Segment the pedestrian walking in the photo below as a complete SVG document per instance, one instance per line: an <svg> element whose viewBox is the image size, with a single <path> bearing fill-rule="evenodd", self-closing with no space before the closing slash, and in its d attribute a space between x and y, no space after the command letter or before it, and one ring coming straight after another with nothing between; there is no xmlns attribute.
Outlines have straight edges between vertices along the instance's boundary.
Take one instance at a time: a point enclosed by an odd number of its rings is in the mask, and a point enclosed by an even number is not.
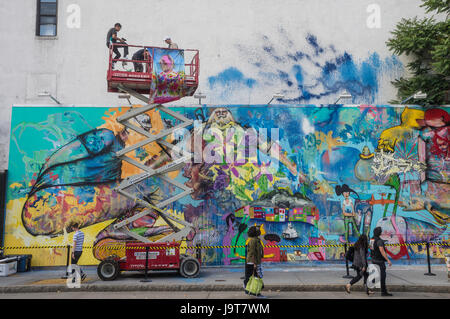
<svg viewBox="0 0 450 319"><path fill-rule="evenodd" d="M74 236L73 237L73 245L72 260L71 258L72 265L77 265L78 261L80 258L82 254L83 250L84 237L84 233L79 229L79 224L77 223L72 223L72 228L75 232ZM80 268L81 277L81 281L85 279L86 275ZM76 272L73 268L72 273Z"/></svg>
<svg viewBox="0 0 450 319"><path fill-rule="evenodd" d="M380 270L380 274L381 296L393 296L387 291L386 284L386 267L385 262L387 262L389 266L393 266L385 251L385 246L384 242L380 237L382 233L382 227L376 227L373 232L374 236L370 241L369 245L371 252L372 263L379 266Z"/></svg>
<svg viewBox="0 0 450 319"><path fill-rule="evenodd" d="M368 288L367 284L368 272L367 273L368 264L367 260L368 254L368 237L364 234L359 237L357 241L354 245L353 268L357 271L357 275L345 287L346 292L350 293L351 286L358 282L362 277L364 280L364 287L368 296L373 292Z"/></svg>
<svg viewBox="0 0 450 319"><path fill-rule="evenodd" d="M245 293L248 294L248 293L245 289L249 280L252 275L256 276L259 278L263 278L261 263L263 256L263 247L261 241L259 237L261 233L258 227L252 225L249 229L247 234L249 238L248 242L246 246L247 250L246 259L245 269L244 286ZM260 293L257 297L263 297Z"/></svg>

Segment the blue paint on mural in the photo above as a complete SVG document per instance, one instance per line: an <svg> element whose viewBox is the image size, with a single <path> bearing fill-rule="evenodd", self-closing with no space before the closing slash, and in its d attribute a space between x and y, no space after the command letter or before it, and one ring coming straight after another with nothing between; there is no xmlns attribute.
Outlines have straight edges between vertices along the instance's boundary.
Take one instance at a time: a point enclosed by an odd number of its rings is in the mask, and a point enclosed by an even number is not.
<svg viewBox="0 0 450 319"><path fill-rule="evenodd" d="M251 78L246 78L241 71L234 67L230 67L221 72L216 76L209 77L208 82L211 89L218 85L237 84L241 84L247 87L247 88L251 88L255 85L257 81Z"/></svg>

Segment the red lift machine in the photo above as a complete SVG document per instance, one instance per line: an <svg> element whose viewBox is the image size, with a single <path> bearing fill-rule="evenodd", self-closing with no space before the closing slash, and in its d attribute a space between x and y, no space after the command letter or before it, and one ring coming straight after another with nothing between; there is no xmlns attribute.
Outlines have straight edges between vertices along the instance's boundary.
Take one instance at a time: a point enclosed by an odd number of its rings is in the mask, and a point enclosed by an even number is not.
<svg viewBox="0 0 450 319"><path fill-rule="evenodd" d="M183 276L188 278L195 277L199 274L201 262L201 250L196 248L194 256L180 253L181 244L193 229L193 225L166 212L164 208L175 201L192 193L192 189L170 178L167 174L172 171L181 169L192 157L192 153L180 149L175 145L167 142L164 138L180 128L186 128L192 125L193 121L163 106L162 103L169 102L193 95L198 86L199 70L199 50L174 50L174 53L182 54L184 61L189 60L184 66L184 73L176 79L179 86L178 96L161 96L157 89L162 86L156 70L154 58L158 51L171 52L170 49L144 46L128 45L129 49L146 49L150 54L143 60L113 59L113 46L119 44L112 44L109 53L109 65L107 74L108 92L126 93L144 102L142 107L131 107L129 111L116 119L119 123L143 135L146 139L134 145L129 146L117 152L116 156L141 169L143 172L126 178L114 189L118 193L143 205L146 209L115 224L113 228L135 239L125 242L125 256L121 258L115 255L111 255L107 258L101 261L97 269L97 273L102 280L114 280L123 271L145 270L146 275L148 270L177 270ZM131 231L127 225L151 212L158 214L169 225L173 232L168 235L153 242L147 238ZM182 190L182 192L158 203L153 203L138 195L134 186L147 179L157 177ZM177 157L172 157L164 166L156 168L145 165L127 156L126 154L150 143L157 143L164 151L171 150ZM176 119L180 124L167 128L155 135L136 123L140 124L136 117L153 109L157 109L168 114ZM113 68L113 62L139 63L144 66L139 73L134 70L118 70ZM179 225L185 226L180 229Z"/></svg>

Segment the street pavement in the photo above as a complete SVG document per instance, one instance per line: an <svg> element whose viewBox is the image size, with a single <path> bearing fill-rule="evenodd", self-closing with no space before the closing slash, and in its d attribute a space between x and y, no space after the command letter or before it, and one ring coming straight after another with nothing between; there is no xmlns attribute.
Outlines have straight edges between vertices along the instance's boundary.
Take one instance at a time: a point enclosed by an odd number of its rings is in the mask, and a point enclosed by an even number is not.
<svg viewBox="0 0 450 319"><path fill-rule="evenodd" d="M81 267L87 275L86 280L82 282L80 288L69 288L65 280L60 278L65 274L65 268L39 269L0 278L0 298L5 298L7 294L11 296L17 293L30 293L29 297L37 293L48 293L69 292L75 295L80 292L145 292L149 294L156 292L168 292L166 296L175 296L174 292L189 292L189 296L199 296L199 298L220 298L225 293L231 297L241 298L246 296L242 294L242 278L244 271L242 266L203 267L197 278L184 278L175 272L159 271L149 272L149 278L152 282L141 282L144 277L143 272L124 272L114 281L103 281L98 278L95 266ZM264 264L264 275L265 291L267 295L280 296L296 296L300 292L303 298L310 296L316 296L319 292L326 298L333 298L337 296L341 298L352 298L365 297L362 291L362 281L351 288L353 292L349 295L344 292L343 287L350 279L342 278L346 273L344 265L336 264L313 266L305 266L282 264ZM426 276L427 265L395 265L387 268L387 284L389 290L407 298L414 298L418 296L426 296L422 293L432 293L436 296L448 298L450 291L450 283L445 264L432 264L432 272L437 276ZM354 271L350 269L350 274L355 275ZM91 294L83 293L82 295L91 296Z"/></svg>
<svg viewBox="0 0 450 319"><path fill-rule="evenodd" d="M246 295L241 291L187 291L160 291L156 292L148 291L106 292L102 292L68 291L70 292L34 293L24 293L0 294L0 299L69 299L73 300L80 299L125 299L129 300L140 299L187 299L185 300L198 299L202 300L209 299L231 299L258 300L263 301L264 299L254 297ZM379 293L368 296L362 292L353 292L349 295L344 290L340 291L329 292L319 291L264 291L263 294L268 299L365 299L369 300L376 299L385 299L450 299L450 293L403 292L395 292L392 297L382 297Z"/></svg>

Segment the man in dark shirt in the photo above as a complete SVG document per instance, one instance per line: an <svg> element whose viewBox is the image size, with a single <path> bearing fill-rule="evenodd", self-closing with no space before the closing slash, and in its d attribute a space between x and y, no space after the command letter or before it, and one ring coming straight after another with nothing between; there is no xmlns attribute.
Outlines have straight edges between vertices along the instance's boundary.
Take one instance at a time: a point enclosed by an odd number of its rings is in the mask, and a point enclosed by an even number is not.
<svg viewBox="0 0 450 319"><path fill-rule="evenodd" d="M384 296L392 296L392 294L388 293L386 287L386 267L385 262L387 261L389 266L392 266L392 264L386 253L385 248L384 241L380 238L382 231L382 227L376 227L373 232L374 236L370 241L369 245L371 250L372 263L378 265L380 269L380 273L381 295Z"/></svg>
<svg viewBox="0 0 450 319"><path fill-rule="evenodd" d="M122 27L120 23L116 23L115 26L108 31L106 40L107 40L106 44L108 48L110 47L111 43L116 44L114 43L120 42L124 44L125 45L115 45L112 51L116 54L115 55L114 59L118 59L122 56L121 55L118 49L119 47L123 47L124 53L124 58L126 59L128 55L129 51L124 38L119 38L117 34L121 29ZM127 65L126 61L123 61L122 65L125 67ZM113 68L116 61L113 61Z"/></svg>
<svg viewBox="0 0 450 319"><path fill-rule="evenodd" d="M149 51L146 49L140 49L133 54L132 59L132 60L136 60L149 61L150 57ZM143 72L144 70L143 65L142 63L134 62L133 61L135 72ZM147 69L148 67L148 63L146 63Z"/></svg>

